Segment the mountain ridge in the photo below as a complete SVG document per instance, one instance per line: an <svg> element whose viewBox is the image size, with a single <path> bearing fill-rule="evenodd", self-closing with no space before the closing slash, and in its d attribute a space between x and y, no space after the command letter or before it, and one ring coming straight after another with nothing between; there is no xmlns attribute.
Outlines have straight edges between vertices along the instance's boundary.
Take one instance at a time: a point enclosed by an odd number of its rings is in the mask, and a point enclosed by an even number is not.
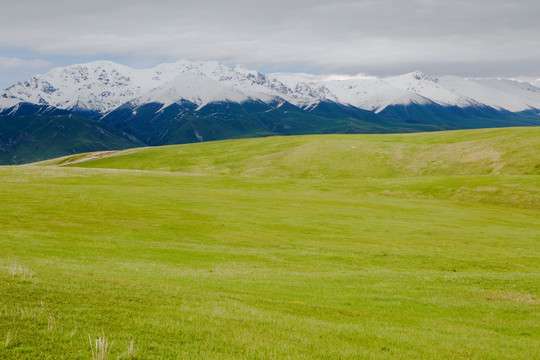
<svg viewBox="0 0 540 360"><path fill-rule="evenodd" d="M468 79L450 76L432 77L417 71L393 77L379 78L366 76L344 77L288 73L263 74L240 65L230 67L216 61L196 62L182 61L161 64L149 69L135 69L109 61L100 61L57 68L13 85L0 93L0 162L11 164L45 159L52 154L56 156L72 154L80 150L71 137L87 144L85 151L111 150L135 146L161 145L240 138L279 135L416 132L493 127L540 126L540 89L529 83L497 79ZM61 150L43 150L42 143ZM77 117L72 126L66 126L72 115ZM51 115L65 116L61 121ZM59 126L45 126L51 121Z"/></svg>
<svg viewBox="0 0 540 360"><path fill-rule="evenodd" d="M26 102L60 108L97 111L104 114L130 102L142 103L145 99L153 101L164 95L158 92L163 88L176 90L177 98L164 97L167 105L179 100L194 100L200 107L215 101L243 102L249 100L258 100L268 103L286 101L302 108L309 107L320 101L331 101L371 111L380 112L390 105L399 105L435 103L440 105L464 107L481 105L516 112L540 108L540 89L532 84L505 79L475 79L452 76L431 77L419 71L386 78L362 77L343 79L308 74L282 73L264 74L241 65L229 67L216 61L196 62L181 60L173 63L164 63L148 69L136 69L109 61L99 61L56 68L44 74L36 75L24 82L20 82L9 87L0 94L0 108L8 108L19 102ZM216 87L222 87L218 95L212 90Z"/></svg>

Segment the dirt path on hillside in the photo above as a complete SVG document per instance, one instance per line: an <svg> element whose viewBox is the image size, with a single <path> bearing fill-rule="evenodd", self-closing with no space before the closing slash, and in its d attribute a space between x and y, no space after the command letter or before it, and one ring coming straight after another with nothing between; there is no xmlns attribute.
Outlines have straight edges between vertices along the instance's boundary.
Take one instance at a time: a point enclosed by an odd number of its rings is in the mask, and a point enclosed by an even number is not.
<svg viewBox="0 0 540 360"><path fill-rule="evenodd" d="M116 150L111 150L113 151L105 151L92 153L85 156L76 160L59 164L60 166L69 165L86 161L96 159L107 157L115 154L120 151Z"/></svg>

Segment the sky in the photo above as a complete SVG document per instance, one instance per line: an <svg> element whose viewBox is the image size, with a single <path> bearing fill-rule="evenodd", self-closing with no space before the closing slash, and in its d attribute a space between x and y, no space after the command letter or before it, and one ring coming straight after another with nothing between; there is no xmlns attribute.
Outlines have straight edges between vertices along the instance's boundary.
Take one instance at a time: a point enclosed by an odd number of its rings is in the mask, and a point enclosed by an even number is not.
<svg viewBox="0 0 540 360"><path fill-rule="evenodd" d="M540 1L536 0L359 0L275 0L269 1L249 0L19 0L3 3L0 15L0 87L5 87L56 67L97 60L110 60L137 68L150 67L160 63L181 60L217 60L228 65L241 64L264 73L275 72L300 72L323 74L390 76L418 70L433 76L447 74L473 77L489 77L540 78Z"/></svg>

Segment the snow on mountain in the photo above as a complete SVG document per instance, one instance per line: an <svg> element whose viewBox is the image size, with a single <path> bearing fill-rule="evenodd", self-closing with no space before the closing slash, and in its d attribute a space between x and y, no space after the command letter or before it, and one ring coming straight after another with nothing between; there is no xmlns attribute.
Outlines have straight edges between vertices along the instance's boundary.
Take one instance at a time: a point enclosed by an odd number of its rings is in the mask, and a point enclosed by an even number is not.
<svg viewBox="0 0 540 360"><path fill-rule="evenodd" d="M137 102L146 97L158 102L169 104L182 99L195 102L200 107L210 102L228 100L236 102L241 102L249 100L258 100L268 103L285 100L297 105L312 101L311 99L295 92L278 80L269 78L263 74L240 65L230 68L216 61L202 62L191 62L183 60L175 63L161 64L150 70L155 79L162 81L161 85L152 89L142 96ZM180 97L174 99L175 93ZM161 95L166 96L160 100Z"/></svg>
<svg viewBox="0 0 540 360"><path fill-rule="evenodd" d="M103 112L123 104L142 92L141 84L139 84L134 69L107 61L99 61L86 64L76 65L63 68L56 68L45 74L35 76L25 82L16 84L6 89L7 98L16 98L21 101L44 105L50 105L63 109L77 108L87 110L95 110Z"/></svg>
<svg viewBox="0 0 540 360"><path fill-rule="evenodd" d="M502 92L510 96L507 100L512 100L515 107L514 110L510 109L510 105L505 108L511 111L517 111L526 110L531 108L540 109L540 88L532 85L532 84L505 79L479 79L475 81L483 85L487 86L496 91Z"/></svg>
<svg viewBox="0 0 540 360"><path fill-rule="evenodd" d="M540 109L540 89L530 83L509 80L489 79L469 79L453 76L444 76L440 78L432 78L418 71L407 74L379 79L366 77L340 80L332 80L327 77L304 74L270 74L269 76L286 84L293 89L302 88L318 89L318 94L330 93L324 96L325 99L351 105L367 110L378 112L391 105L422 104L434 103L444 106L453 106L464 107L481 105L516 112L533 108Z"/></svg>
<svg viewBox="0 0 540 360"><path fill-rule="evenodd" d="M13 97L5 91L0 91L0 110L3 109L10 108L16 105L21 101L19 98Z"/></svg>
<svg viewBox="0 0 540 360"><path fill-rule="evenodd" d="M540 109L540 89L528 83L509 80L487 79L465 79L453 76L444 76L439 79L439 83L455 93L459 93L472 99L478 103L497 109L504 109L513 112L517 112L532 109Z"/></svg>
<svg viewBox="0 0 540 360"><path fill-rule="evenodd" d="M444 106L464 107L482 105L515 112L530 109L540 109L540 89L531 83L509 80L487 79L468 79L452 76L433 78L417 71L399 76L379 78L361 76L346 78L308 74L278 73L266 75L240 65L229 67L216 61L196 62L182 60L177 62L161 64L149 69L135 69L108 61L99 61L54 69L45 74L37 75L26 81L14 85L0 93L0 109L11 107L20 102L48 105L63 109L75 109L90 110L106 113L124 104L143 104L147 102L157 102L165 105L184 100L192 101L201 107L210 102L223 101L241 102L255 100L271 103L287 101L300 107L307 108L321 101L332 101L376 112L392 105L435 103Z"/></svg>
<svg viewBox="0 0 540 360"><path fill-rule="evenodd" d="M369 77L364 77L338 80L334 80L330 77L324 76L316 76L305 74L271 74L271 76L298 91L303 91L307 95L311 95L320 99L331 100L363 109L378 112L391 105L408 104L412 103L423 104L434 102L444 105L454 105L458 103L465 106L471 103L464 101L460 101L459 97L437 85L434 80L419 72L415 72L392 78L380 79Z"/></svg>
<svg viewBox="0 0 540 360"><path fill-rule="evenodd" d="M339 100L324 83L325 78L326 77L302 73L274 73L267 76L274 81L276 81L284 84L295 94L295 99L298 99L296 104L303 107L307 107L323 100L327 100L339 102Z"/></svg>
<svg viewBox="0 0 540 360"><path fill-rule="evenodd" d="M238 66L232 69L216 61L200 62L191 62L183 60L177 62L161 64L149 70L154 74L155 79L159 79L163 83L173 81L178 76L182 74L189 73L201 77L205 77L220 83L223 85L235 88L238 90L255 90L249 85L261 85L255 79L265 76L255 71L250 71L241 66Z"/></svg>
<svg viewBox="0 0 540 360"><path fill-rule="evenodd" d="M224 85L203 75L189 72L183 72L172 80L143 94L130 102L135 106L153 102L164 104L164 107L182 100L186 100L199 105L199 108L211 102L226 101L241 103L250 99L250 96L235 89Z"/></svg>
<svg viewBox="0 0 540 360"><path fill-rule="evenodd" d="M418 71L417 71L403 75L384 79L387 83L399 89L419 95L431 101L444 106L454 106L465 107L475 105L473 100L451 91L440 85L438 81Z"/></svg>
<svg viewBox="0 0 540 360"><path fill-rule="evenodd" d="M160 102L167 103L181 100L183 95L185 100L196 100L202 105L208 102L222 100L257 99L266 102L270 102L278 98L297 103L302 100L286 86L278 81L269 79L263 74L238 66L232 69L215 61L207 62L199 62L179 61L175 63L162 64L150 69L134 69L108 61L100 61L54 69L44 75L36 75L29 80L9 87L0 97L0 109L12 106L19 101L52 106L63 109L72 109L93 110L105 113L121 105L139 98L150 98ZM176 94L180 98L172 99ZM165 97L160 100L158 95Z"/></svg>
<svg viewBox="0 0 540 360"><path fill-rule="evenodd" d="M378 112L391 105L415 103L422 104L429 102L428 100L417 94L395 87L383 80L379 79L353 79L349 80L335 80L327 82L326 85L337 98L340 102L352 105L362 109Z"/></svg>

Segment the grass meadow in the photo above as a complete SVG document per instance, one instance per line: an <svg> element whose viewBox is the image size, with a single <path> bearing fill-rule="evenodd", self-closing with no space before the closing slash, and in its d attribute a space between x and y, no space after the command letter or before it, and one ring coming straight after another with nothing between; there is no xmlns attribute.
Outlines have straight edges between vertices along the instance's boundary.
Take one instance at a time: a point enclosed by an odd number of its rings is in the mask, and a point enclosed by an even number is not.
<svg viewBox="0 0 540 360"><path fill-rule="evenodd" d="M0 359L535 359L540 358L540 127L398 135L332 135L252 139L138 149L100 155L78 155L30 165L0 167Z"/></svg>

